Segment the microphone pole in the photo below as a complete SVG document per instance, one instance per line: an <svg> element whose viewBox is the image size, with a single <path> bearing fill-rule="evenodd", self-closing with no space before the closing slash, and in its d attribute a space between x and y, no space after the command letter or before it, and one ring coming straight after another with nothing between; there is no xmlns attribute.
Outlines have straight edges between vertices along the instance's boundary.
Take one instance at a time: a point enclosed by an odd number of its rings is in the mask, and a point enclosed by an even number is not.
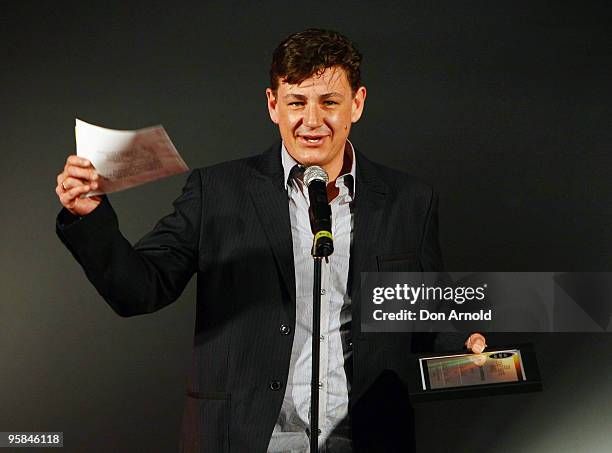
<svg viewBox="0 0 612 453"><path fill-rule="evenodd" d="M333 252L333 237L331 233L331 210L327 198L327 189L328 175L321 167L311 166L304 171L304 182L308 189L314 238L311 252L314 264L313 285L313 312L312 335L312 359L310 425L310 453L318 453L319 421L319 379L320 363L320 322L321 300L321 262L323 258L327 259Z"/></svg>

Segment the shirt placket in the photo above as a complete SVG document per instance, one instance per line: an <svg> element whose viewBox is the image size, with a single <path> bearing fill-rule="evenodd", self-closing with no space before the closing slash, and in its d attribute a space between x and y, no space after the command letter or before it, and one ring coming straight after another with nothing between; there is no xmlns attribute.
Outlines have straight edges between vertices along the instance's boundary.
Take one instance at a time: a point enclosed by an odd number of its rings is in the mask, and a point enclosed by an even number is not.
<svg viewBox="0 0 612 453"><path fill-rule="evenodd" d="M328 395L328 390L329 350L329 325L330 319L329 296L330 274L331 268L330 264L323 259L322 266L321 299L321 320L320 339L320 364L319 387L319 429L327 435L328 423L327 417ZM325 451L324 447L320 441L321 451Z"/></svg>
<svg viewBox="0 0 612 453"><path fill-rule="evenodd" d="M340 321L340 310L336 310L336 307L332 307L332 298L340 288L334 287L334 282L338 280L339 275L336 275L339 270L336 265L334 255L329 258L329 263L324 262L324 268L322 288L322 308L321 329L325 331L320 340L325 342L325 349L327 353L327 357L325 357L325 374L321 373L325 378L323 382L322 396L325 401L321 403L321 407L325 406L325 418L319 417L322 421L321 425L329 438L332 420L328 420L329 411L326 410L329 407L331 395L331 389L329 385L329 373L334 359L331 342L332 339L330 335L334 325L339 325ZM345 201L348 191L340 179L336 183L340 190L338 196L330 203L332 222L332 233L335 238L340 238L341 230L346 226L340 223L339 218L342 214L342 209L341 202ZM336 240L334 246L340 251L345 245ZM323 311L326 315L324 320ZM322 355L321 362L324 360Z"/></svg>

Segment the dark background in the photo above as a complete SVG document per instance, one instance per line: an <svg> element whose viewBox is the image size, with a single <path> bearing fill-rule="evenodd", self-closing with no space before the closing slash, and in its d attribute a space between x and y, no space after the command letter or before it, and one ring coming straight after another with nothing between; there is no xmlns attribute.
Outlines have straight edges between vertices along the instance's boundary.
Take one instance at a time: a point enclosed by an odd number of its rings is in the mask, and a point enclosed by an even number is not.
<svg viewBox="0 0 612 453"><path fill-rule="evenodd" d="M64 431L66 452L176 452L193 328L195 291L193 281L178 302L154 314L125 320L115 315L87 281L80 268L54 235L54 220L60 206L54 193L55 179L68 154L74 153L74 117L110 128L131 129L162 123L191 169L261 152L279 135L267 115L264 93L272 50L289 33L312 26L337 29L356 41L365 57L363 73L368 92L365 113L350 135L355 146L373 160L410 172L432 183L441 193L441 241L449 271L603 271L612 269L611 211L611 12L610 2L448 2L205 2L197 3L103 2L94 7L83 2L2 2L0 6L1 167L2 215L0 338L0 431ZM534 338L546 390L541 393L422 404L416 407L419 451L512 452L606 452L612 449L609 428L612 423L612 337L608 334L541 334ZM111 196L125 235L134 242L168 212L186 177L181 175Z"/></svg>

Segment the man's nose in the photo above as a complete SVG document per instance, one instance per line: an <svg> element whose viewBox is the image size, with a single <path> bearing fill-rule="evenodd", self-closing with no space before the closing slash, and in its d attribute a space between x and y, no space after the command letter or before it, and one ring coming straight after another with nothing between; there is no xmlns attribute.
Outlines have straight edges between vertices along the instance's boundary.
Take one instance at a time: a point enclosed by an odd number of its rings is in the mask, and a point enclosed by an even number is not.
<svg viewBox="0 0 612 453"><path fill-rule="evenodd" d="M320 126L322 122L322 113L318 105L311 104L306 107L304 114L304 124L311 128L315 128Z"/></svg>

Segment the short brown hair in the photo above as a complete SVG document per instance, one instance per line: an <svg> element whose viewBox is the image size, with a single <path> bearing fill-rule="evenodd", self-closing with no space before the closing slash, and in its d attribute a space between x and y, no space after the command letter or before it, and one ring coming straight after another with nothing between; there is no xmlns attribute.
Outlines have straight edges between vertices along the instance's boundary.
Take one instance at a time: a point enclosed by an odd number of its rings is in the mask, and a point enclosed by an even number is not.
<svg viewBox="0 0 612 453"><path fill-rule="evenodd" d="M276 93L280 81L291 84L298 84L310 77L334 66L338 66L344 69L354 94L361 85L360 66L362 58L354 43L339 33L331 30L313 29L308 29L288 36L274 51L270 71L270 80L272 91Z"/></svg>

